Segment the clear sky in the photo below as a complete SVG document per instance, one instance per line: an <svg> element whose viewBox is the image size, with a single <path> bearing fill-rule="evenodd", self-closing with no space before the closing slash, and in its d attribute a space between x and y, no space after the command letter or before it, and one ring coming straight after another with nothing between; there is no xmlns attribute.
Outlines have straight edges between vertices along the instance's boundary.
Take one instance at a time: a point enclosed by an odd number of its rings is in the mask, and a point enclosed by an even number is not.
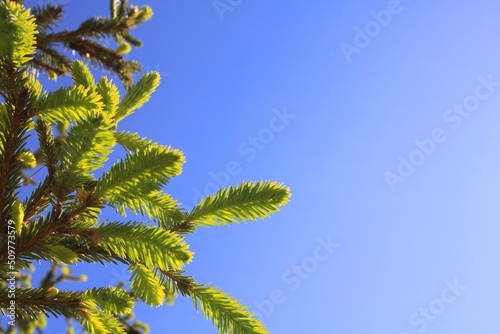
<svg viewBox="0 0 500 334"><path fill-rule="evenodd" d="M153 6L154 18L134 32L145 44L128 56L142 62L146 70L158 70L163 82L148 104L119 125L186 153L184 173L165 188L189 208L200 194L243 181L268 179L283 182L292 189L292 200L281 212L263 221L221 228L201 229L187 238L196 255L186 271L200 282L211 282L250 306L274 334L331 334L498 333L499 326L500 280L500 205L500 36L499 3L495 1L341 1L262 1L230 0L208 1L134 1ZM178 298L174 307L149 308L140 304L136 310L137 318L150 324L153 333L216 333L216 329L195 311L190 300ZM76 273L88 273L90 281L66 286L74 289L115 283L128 278L125 268L111 266L104 270L98 265L77 267ZM66 1L68 25L73 28L89 15L108 15L108 0ZM59 325L50 325L48 333L63 333Z"/></svg>

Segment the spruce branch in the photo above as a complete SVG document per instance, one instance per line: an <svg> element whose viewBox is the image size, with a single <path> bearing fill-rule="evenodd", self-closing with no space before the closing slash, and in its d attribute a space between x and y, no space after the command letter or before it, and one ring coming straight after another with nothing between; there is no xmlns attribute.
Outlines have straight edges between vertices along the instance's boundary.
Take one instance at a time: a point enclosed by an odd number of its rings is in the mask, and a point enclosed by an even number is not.
<svg viewBox="0 0 500 334"><path fill-rule="evenodd" d="M215 226L226 225L229 223L236 223L240 221L262 219L279 210L279 207L287 203L290 196L289 189L278 183L267 181L249 182L243 183L238 186L227 187L203 199L191 212L186 219L198 226Z"/></svg>
<svg viewBox="0 0 500 334"><path fill-rule="evenodd" d="M104 198L108 198L110 203L118 202L125 203L132 197L145 195L158 190L167 183L169 179L181 173L182 165L184 162L184 155L179 151L169 147L153 146L146 149L132 153L127 154L127 157L112 166L109 171L103 174L96 187L96 196Z"/></svg>
<svg viewBox="0 0 500 334"><path fill-rule="evenodd" d="M59 5L45 4L44 5L33 8L31 12L35 19L35 23L37 26L39 31L45 31L52 26L56 26L58 21L62 21L63 10L63 6Z"/></svg>
<svg viewBox="0 0 500 334"><path fill-rule="evenodd" d="M114 123L110 116L104 113L94 113L85 119L77 122L71 129L64 143L61 147L61 171L65 186L73 187L74 188L81 185L85 181L93 180L93 172L103 167L109 156L115 143L114 134L112 130Z"/></svg>
<svg viewBox="0 0 500 334"><path fill-rule="evenodd" d="M131 196L126 200L107 203L115 207L117 211L124 216L126 216L125 208L129 208L135 215L139 213L143 216L146 216L159 224L164 229L170 230L181 222L185 217L185 213L181 210L179 201L178 202L169 195L161 191L152 191L152 192L144 194L140 196Z"/></svg>
<svg viewBox="0 0 500 334"><path fill-rule="evenodd" d="M47 122L52 124L61 123L69 124L77 120L83 120L91 114L102 110L103 106L101 98L98 94L83 86L74 86L70 87L64 87L57 90L41 96L35 103L35 107L37 111L37 116Z"/></svg>
<svg viewBox="0 0 500 334"><path fill-rule="evenodd" d="M74 85L80 85L86 88L90 88L94 86L95 84L95 80L89 68L82 63L84 62L79 61L75 61L72 63L71 70L71 74L73 81Z"/></svg>
<svg viewBox="0 0 500 334"><path fill-rule="evenodd" d="M131 30L150 19L153 14L151 8L147 6L139 8L135 6L128 6L127 1L117 1L115 6L111 0L111 18L94 17L84 20L76 30L53 31L57 26L57 22L61 20L64 10L63 5L46 5L35 7L33 11L35 23L39 25L39 33L36 39L37 53L30 62L30 67L47 73L52 78L68 74L70 69L70 62L68 57L60 52L61 47L66 48L78 53L82 59L97 67L107 69L118 76L127 89L133 85L133 76L142 70L138 62L125 60L120 50L120 45L126 45L129 49L127 42L138 48L143 44L131 35ZM108 48L103 44L113 38L119 45L117 49Z"/></svg>
<svg viewBox="0 0 500 334"><path fill-rule="evenodd" d="M23 319L36 319L39 313L43 313L57 317L61 315L67 317L81 317L84 313L86 309L82 302L81 295L82 294L68 291L53 293L49 292L49 289L41 288L32 289L33 288L16 289L16 312L19 317ZM0 309L7 309L10 302L6 288L0 287Z"/></svg>
<svg viewBox="0 0 500 334"><path fill-rule="evenodd" d="M151 95L156 89L160 83L160 75L156 72L148 72L128 91L119 105L115 116L117 121L122 119L141 107L148 101Z"/></svg>
<svg viewBox="0 0 500 334"><path fill-rule="evenodd" d="M0 163L0 208L2 208L0 215L0 231L4 231L11 211L10 209L16 196L16 192L23 177L22 172L23 163L19 158L25 147L28 118L28 112L29 98L28 91L25 87L19 88L20 84L25 81L22 72L17 71L11 67L6 69L8 87L7 88L4 114L2 118L7 122L1 127L2 133L2 160Z"/></svg>
<svg viewBox="0 0 500 334"><path fill-rule="evenodd" d="M235 299L216 287L203 284L197 284L193 278L188 276L184 276L182 271L161 271L167 279L166 290L174 290L185 296L191 297L196 310L200 309L205 317L211 320L221 334L238 334L249 333L264 334L269 333L262 322L249 312L247 307L242 305Z"/></svg>
<svg viewBox="0 0 500 334"><path fill-rule="evenodd" d="M162 280L160 276L155 269L151 269L141 264L137 264L129 266L129 271L133 271L130 277L130 282L134 295L141 299L143 301L152 306L161 306L164 302L166 297Z"/></svg>
<svg viewBox="0 0 500 334"><path fill-rule="evenodd" d="M111 254L115 254L134 263L140 262L149 268L157 268L165 270L178 270L191 261L193 254L188 248L185 239L169 231L135 222L123 223L113 222L97 227L94 232L99 238L99 245Z"/></svg>
<svg viewBox="0 0 500 334"><path fill-rule="evenodd" d="M135 303L129 292L117 287L104 287L102 288L95 288L87 290L83 293L83 299L93 308L97 307L107 314L114 315L124 315L132 312Z"/></svg>

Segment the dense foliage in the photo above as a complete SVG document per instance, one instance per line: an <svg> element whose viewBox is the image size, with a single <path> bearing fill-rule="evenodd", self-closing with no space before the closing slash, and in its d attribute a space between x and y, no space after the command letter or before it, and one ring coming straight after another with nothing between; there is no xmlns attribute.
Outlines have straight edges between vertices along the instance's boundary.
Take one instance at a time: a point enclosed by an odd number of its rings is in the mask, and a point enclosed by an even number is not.
<svg viewBox="0 0 500 334"><path fill-rule="evenodd" d="M191 277L184 274L183 267L194 258L184 237L199 227L219 226L267 217L287 202L290 194L287 187L272 181L249 182L224 189L202 200L191 210L186 210L164 188L171 178L181 174L184 156L179 150L154 142L138 134L121 130L119 122L144 105L160 83L159 73L146 73L133 85L131 75L137 68L124 60L120 63L109 62L108 54L88 37L112 34L120 44L119 48L126 49L125 43L140 44L128 32L131 26L144 22L152 15L150 8L127 7L126 1L111 1L112 15L110 19L91 19L84 22L76 32L51 33L50 28L59 11L56 7L46 5L31 12L24 8L23 1L6 1L0 1L0 127L0 295L0 310L10 322L0 331L13 332L15 326L23 333L41 332L49 316L60 316L76 320L90 333L141 333L147 330L147 326L129 320L136 300L156 307L171 301L179 294L192 298L195 306L223 333L267 333L264 325L236 300L214 286L198 283ZM71 275L71 264L86 262L100 266L110 262L126 264L130 273L130 291L121 286L107 286L78 291L60 291L55 285L64 280L85 280ZM128 88L122 97L116 85L106 77L96 80L83 61L71 61L53 46L58 41L88 58L84 52L93 52L91 58L116 72ZM43 69L51 75L70 73L74 84L46 93L33 72L34 68ZM35 260L51 262L51 268L38 287L33 287L28 272ZM104 207L111 207L124 216L126 210L136 214L137 220L107 221L103 214ZM127 153L108 169L104 168L109 156L118 145ZM21 187L32 187L31 195L21 199ZM35 148L27 144L30 137L38 139ZM81 38L81 44L73 44L66 41ZM72 332L72 322L68 321L68 333ZM112 28L124 25L122 30Z"/></svg>

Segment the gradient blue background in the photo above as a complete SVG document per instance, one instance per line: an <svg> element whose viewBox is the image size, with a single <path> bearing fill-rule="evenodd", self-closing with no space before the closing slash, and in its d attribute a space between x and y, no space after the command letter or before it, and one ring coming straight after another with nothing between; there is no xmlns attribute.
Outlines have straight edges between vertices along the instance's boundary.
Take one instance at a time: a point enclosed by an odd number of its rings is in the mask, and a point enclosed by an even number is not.
<svg viewBox="0 0 500 334"><path fill-rule="evenodd" d="M165 189L190 208L198 188L201 192L213 180L210 174L225 170L228 162L235 160L242 170L229 178L229 183L266 179L281 181L292 189L292 200L281 212L262 222L199 230L187 238L196 256L186 271L200 282L212 282L260 314L272 334L337 333L347 334L374 333L412 334L417 333L496 333L500 328L499 200L500 190L499 86L456 130L443 117L446 111L474 94L481 76L500 83L500 4L496 1L442 1L438 3L422 0L337 2L331 1L242 1L220 17L210 1L134 1L153 6L155 17L133 33L145 44L127 57L142 62L146 70L158 70L162 76L162 84L146 106L121 123L120 127L182 150L187 158L183 173ZM138 304L136 317L150 324L152 333L217 333L210 323L194 311L190 299L178 298L174 307L151 308ZM407 159L418 148L414 141L428 139L434 129L441 128L447 138L392 192L383 174L397 171L401 156ZM274 110L284 109L296 116L262 148L251 162L237 148L269 126ZM362 30L374 20L372 11L386 10L393 3L399 10L348 63L340 47L343 42L354 46L357 27ZM127 281L126 269L112 265L105 270L98 266L77 266L75 273L89 273L89 282L62 286L77 289ZM75 28L81 20L95 14L108 15L108 1L66 1L67 26ZM341 245L321 263L312 259L319 244L317 238L328 238ZM442 301L443 296L451 297L445 282L457 282L465 288L449 304ZM310 272L302 278L290 271L293 266L306 266ZM275 290L281 291L280 304L267 302ZM419 312L433 306L434 315L426 320ZM62 333L62 327L54 322L47 333ZM69 84L65 78L56 84Z"/></svg>

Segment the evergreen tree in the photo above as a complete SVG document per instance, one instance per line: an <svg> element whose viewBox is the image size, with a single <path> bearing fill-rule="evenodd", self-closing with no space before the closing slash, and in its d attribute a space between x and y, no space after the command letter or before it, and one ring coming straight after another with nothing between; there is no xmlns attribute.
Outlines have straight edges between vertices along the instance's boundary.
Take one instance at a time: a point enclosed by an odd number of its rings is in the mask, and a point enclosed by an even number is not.
<svg viewBox="0 0 500 334"><path fill-rule="evenodd" d="M23 333L41 332L50 316L62 316L68 319L68 333L72 333L71 320L77 320L89 333L147 333L147 326L130 321L134 302L141 301L155 307L171 301L179 294L190 297L196 307L223 333L267 333L264 325L236 300L216 287L198 283L183 271L184 266L192 260L194 255L183 236L201 227L219 226L267 217L288 201L290 191L281 184L269 181L249 182L223 189L203 199L191 210L183 209L180 203L163 190L171 178L181 173L184 157L181 151L154 142L136 133L120 130L120 121L144 105L158 86L160 79L158 73L152 72L143 75L121 98L117 86L106 77L96 80L82 61L62 62L47 58L49 47L42 50L39 43L42 35L49 36L46 23L56 18L38 10L30 14L21 1L0 1L0 94L3 100L0 104L0 266L0 310L10 321L1 332L14 333L14 324ZM106 286L80 291L61 291L55 286L63 280L84 280L71 275L71 265L79 262L95 264L122 263L129 268L131 292L120 286ZM30 69L38 65L50 72L62 69L71 73L73 85L47 93ZM53 265L38 287L31 286L29 271L34 261L47 261ZM136 221L108 221L101 215L104 207L111 207L124 216L126 209L138 215ZM119 22L144 11L129 12L121 1L112 1L113 22ZM104 165L117 144L128 153L106 170ZM29 196L21 199L20 188L24 186L35 187ZM27 140L31 136L38 138L38 147L29 147ZM93 30L108 26L95 18ZM35 168L40 170L39 176L28 176L26 171ZM115 32L119 39L132 40L125 32ZM95 48L97 60L102 55ZM121 80L129 75L122 72Z"/></svg>

